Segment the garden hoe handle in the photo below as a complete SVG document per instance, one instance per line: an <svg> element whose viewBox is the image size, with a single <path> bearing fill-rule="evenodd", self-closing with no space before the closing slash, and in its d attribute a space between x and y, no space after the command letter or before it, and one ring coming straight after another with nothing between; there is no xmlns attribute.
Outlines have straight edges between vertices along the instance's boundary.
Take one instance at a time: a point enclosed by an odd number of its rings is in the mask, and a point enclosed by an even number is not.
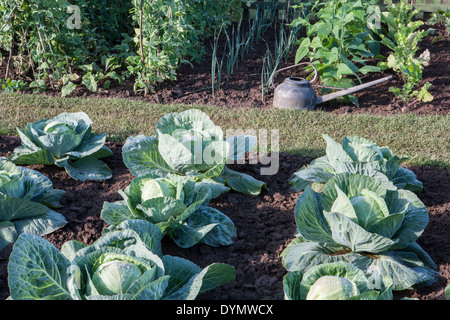
<svg viewBox="0 0 450 320"><path fill-rule="evenodd" d="M316 99L316 104L318 104L332 100L337 98L340 97L351 94L356 92L370 87L387 81L393 78L391 77L393 76L389 76L384 78L373 81L363 84L347 89L329 94L324 96L321 96Z"/></svg>

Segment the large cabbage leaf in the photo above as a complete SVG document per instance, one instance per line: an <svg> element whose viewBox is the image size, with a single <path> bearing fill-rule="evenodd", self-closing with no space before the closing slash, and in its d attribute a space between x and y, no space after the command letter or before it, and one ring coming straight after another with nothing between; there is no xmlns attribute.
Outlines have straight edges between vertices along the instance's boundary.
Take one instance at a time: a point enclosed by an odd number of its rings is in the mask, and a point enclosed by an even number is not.
<svg viewBox="0 0 450 320"><path fill-rule="evenodd" d="M67 222L63 216L52 209L61 207L60 200L64 194L63 190L54 189L51 180L37 171L22 167L17 166L4 158L0 158L0 250L4 249L8 244L13 243L21 233L30 233L42 236L52 232L64 226Z"/></svg>

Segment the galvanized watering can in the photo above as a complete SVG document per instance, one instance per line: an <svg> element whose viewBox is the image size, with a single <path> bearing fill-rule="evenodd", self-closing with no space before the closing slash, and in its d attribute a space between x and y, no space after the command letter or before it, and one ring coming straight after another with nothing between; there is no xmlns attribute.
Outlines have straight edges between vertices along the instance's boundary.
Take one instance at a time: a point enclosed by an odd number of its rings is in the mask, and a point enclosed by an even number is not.
<svg viewBox="0 0 450 320"><path fill-rule="evenodd" d="M275 89L273 103L274 107L278 108L287 109L312 110L318 104L332 100L367 88L374 85L385 82L392 78L392 76L390 76L363 84L347 89L315 85L310 85L318 79L318 72L316 67L311 63L305 62L299 64L281 69L275 72L272 78L272 85ZM315 72L314 78L310 81L299 77L290 77L284 80L284 82L278 86L275 86L274 82L275 74L281 71L296 67L301 65L308 65L312 66ZM317 97L313 88L313 86L341 90L336 92L322 96Z"/></svg>

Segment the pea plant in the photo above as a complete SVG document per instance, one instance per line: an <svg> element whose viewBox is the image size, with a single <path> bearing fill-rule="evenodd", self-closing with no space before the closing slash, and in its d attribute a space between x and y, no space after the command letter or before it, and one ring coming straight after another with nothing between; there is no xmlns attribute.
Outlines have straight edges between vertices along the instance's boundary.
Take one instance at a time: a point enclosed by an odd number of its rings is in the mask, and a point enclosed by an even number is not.
<svg viewBox="0 0 450 320"><path fill-rule="evenodd" d="M131 74L136 76L135 91L143 91L147 93L153 90L156 85L166 80L175 80L177 67L182 63L198 62L206 53L201 41L212 35L214 30L221 25L230 21L233 10L240 1L211 1L207 3L199 0L189 1L171 0L167 1L159 0L150 1L134 0L131 12L133 21L136 27L134 41L139 44L138 56L131 56L127 58L127 69Z"/></svg>
<svg viewBox="0 0 450 320"><path fill-rule="evenodd" d="M303 59L307 59L315 65L318 71L324 87L337 87L348 88L354 86L355 82L350 76L354 77L361 83L360 74L366 74L370 72L380 72L379 68L369 64L371 58L379 54L379 44L367 22L369 14L369 6L374 5L378 1L363 1L334 0L326 2L316 1L312 6L308 14L292 20L291 26L305 26L306 36L298 40L299 45L295 59L296 64ZM349 96L350 101L357 105L357 97Z"/></svg>
<svg viewBox="0 0 450 320"><path fill-rule="evenodd" d="M382 13L382 27L380 33L381 43L392 51L386 60L377 64L382 70L392 69L399 75L403 82L403 87L391 87L390 91L400 98L406 108L419 101L428 102L433 100L433 96L428 91L432 83L428 82L419 87L422 78L423 68L428 65L430 58L430 51L427 49L418 56L419 44L423 38L427 36L429 32L419 29L425 23L420 20L412 20L420 11L406 4L402 3L387 7L387 11Z"/></svg>

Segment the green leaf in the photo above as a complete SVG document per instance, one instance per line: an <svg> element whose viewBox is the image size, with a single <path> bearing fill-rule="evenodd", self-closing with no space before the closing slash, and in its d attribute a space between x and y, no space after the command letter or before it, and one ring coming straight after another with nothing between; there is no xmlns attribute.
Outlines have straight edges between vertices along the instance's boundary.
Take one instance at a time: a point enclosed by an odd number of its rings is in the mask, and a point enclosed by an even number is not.
<svg viewBox="0 0 450 320"><path fill-rule="evenodd" d="M285 300L301 300L300 292L300 288L302 279L304 273L300 271L297 271L293 272L288 272L283 278L283 288L284 292Z"/></svg>
<svg viewBox="0 0 450 320"><path fill-rule="evenodd" d="M51 165L55 164L55 159L52 154L49 150L41 149L36 151L28 148L24 146L20 146L16 148L8 159L14 163L18 165Z"/></svg>
<svg viewBox="0 0 450 320"><path fill-rule="evenodd" d="M295 64L299 63L304 57L308 55L309 51L309 46L311 42L310 38L308 37L307 37L303 39L303 40L300 44L298 49L297 50L295 58Z"/></svg>
<svg viewBox="0 0 450 320"><path fill-rule="evenodd" d="M124 163L133 175L138 176L153 173L162 177L173 171L172 169L161 156L158 149L158 141L156 137L149 137L142 135L135 137L129 137L123 147L122 154Z"/></svg>
<svg viewBox="0 0 450 320"><path fill-rule="evenodd" d="M347 64L343 63L341 63L338 65L337 72L338 79L342 78L340 77L346 75L351 75L355 72L349 68Z"/></svg>
<svg viewBox="0 0 450 320"><path fill-rule="evenodd" d="M114 231L121 230L132 230L138 235L140 240L144 243L149 250L159 255L162 255L161 248L161 242L163 235L160 230L157 226L149 222L142 220L133 219L129 219L114 227L113 228Z"/></svg>
<svg viewBox="0 0 450 320"><path fill-rule="evenodd" d="M432 101L434 97L428 92L428 90L431 85L431 83L427 83L420 89L418 95L418 99L419 99L424 102L428 102Z"/></svg>
<svg viewBox="0 0 450 320"><path fill-rule="evenodd" d="M194 300L199 294L215 288L234 280L236 275L235 268L229 265L221 263L214 263L202 269L191 261L182 258L165 255L163 258L165 269L165 274L170 275L168 291L167 295L164 299L175 300Z"/></svg>
<svg viewBox="0 0 450 320"><path fill-rule="evenodd" d="M236 191L249 195L255 196L260 194L263 189L267 189L267 184L254 178L250 175L235 171L230 169L225 166L220 176L225 182L227 186Z"/></svg>
<svg viewBox="0 0 450 320"><path fill-rule="evenodd" d="M68 277L68 270L70 263L51 243L38 236L27 234L22 234L17 240L11 253L8 265L8 281L11 297L14 300L72 300L66 284Z"/></svg>
<svg viewBox="0 0 450 320"><path fill-rule="evenodd" d="M0 224L0 251L1 251L7 246L11 243L15 242L18 236L18 234L13 223L9 221L1 221Z"/></svg>
<svg viewBox="0 0 450 320"><path fill-rule="evenodd" d="M371 72L381 72L380 68L376 67L377 66L365 65L359 69L359 73L360 72L365 75Z"/></svg>
<svg viewBox="0 0 450 320"><path fill-rule="evenodd" d="M151 222L155 224L175 219L184 212L187 208L185 204L181 201L174 198L166 197L159 197L155 198L149 199L142 203L137 205L136 208L140 210L144 213L146 219Z"/></svg>
<svg viewBox="0 0 450 320"><path fill-rule="evenodd" d="M97 92L98 89L97 82L94 75L92 73L88 73L83 76L82 83L83 84L87 87L86 88L92 92Z"/></svg>
<svg viewBox="0 0 450 320"><path fill-rule="evenodd" d="M366 189L373 192L382 198L386 197L386 188L384 185L383 181L372 177L357 174L343 173L335 176L326 183L324 187L323 192L321 196L321 202L323 207L325 211L330 211L333 204L338 195L336 189L335 184L348 196L346 197L352 198L357 195L364 189Z"/></svg>
<svg viewBox="0 0 450 320"><path fill-rule="evenodd" d="M123 201L114 203L110 203L105 201L102 208L101 213L101 218L107 223L113 225L117 225L129 219L133 219L137 218L128 208L128 207Z"/></svg>
<svg viewBox="0 0 450 320"><path fill-rule="evenodd" d="M370 264L365 271L370 276L375 284L380 284L383 277L391 277L393 280L393 288L391 289L398 291L415 288L432 284L437 280L438 273L432 269L424 265L423 263L414 252L406 251L388 251L376 256L376 259L372 259Z"/></svg>
<svg viewBox="0 0 450 320"><path fill-rule="evenodd" d="M65 97L69 95L75 90L77 85L70 81L69 83L64 86L61 90L61 97Z"/></svg>
<svg viewBox="0 0 450 320"><path fill-rule="evenodd" d="M82 181L91 180L106 180L112 178L112 172L110 168L103 162L97 159L92 156L88 156L75 161L67 161L63 164L66 171L73 179Z"/></svg>
<svg viewBox="0 0 450 320"><path fill-rule="evenodd" d="M333 243L331 231L324 217L319 195L313 191L310 187L307 187L303 193L297 198L294 215L296 224L299 232L307 240L320 242Z"/></svg>
<svg viewBox="0 0 450 320"><path fill-rule="evenodd" d="M94 154L102 150L102 157L112 154L111 150L105 146L106 138L106 133L102 134L85 134L83 139L77 147L70 151L64 154L77 158L83 158Z"/></svg>
<svg viewBox="0 0 450 320"><path fill-rule="evenodd" d="M371 233L367 231L362 227L352 221L347 217L339 213L333 212L329 213L324 211L324 214L328 222L331 229L333 240L337 243L348 248L353 252L365 252L376 253L386 251L396 243L390 239L377 234Z"/></svg>
<svg viewBox="0 0 450 320"><path fill-rule="evenodd" d="M203 206L190 215L181 228L175 230L172 235L176 243L181 247L188 248L200 242L214 247L231 245L236 237L236 228L233 222L225 215L216 209L209 207Z"/></svg>
<svg viewBox="0 0 450 320"><path fill-rule="evenodd" d="M327 159L332 166L337 162L337 163L341 162L352 161L351 157L350 157L344 149L341 144L338 143L329 136L327 134L323 134L322 136L324 140L325 140L327 144L326 151Z"/></svg>
<svg viewBox="0 0 450 320"><path fill-rule="evenodd" d="M46 214L42 215L13 221L14 224L18 233L27 233L42 236L46 235L64 226L67 222L65 218L60 214L52 210L51 210Z"/></svg>
<svg viewBox="0 0 450 320"><path fill-rule="evenodd" d="M322 244L310 241L305 241L301 237L297 237L286 247L281 254L282 262L284 267L288 272L303 271L310 267L324 263L343 261L353 261L353 257L358 257L358 254L352 253L353 252L343 253L344 248L340 246L327 243Z"/></svg>
<svg viewBox="0 0 450 320"><path fill-rule="evenodd" d="M49 208L42 204L27 200L18 198L8 197L7 198L0 200L0 221L11 221L19 219L23 219L42 215L46 214L51 211Z"/></svg>
<svg viewBox="0 0 450 320"><path fill-rule="evenodd" d="M367 162L379 160L383 158L383 154L376 144L370 140L361 137L355 136L348 136L343 139L342 146L343 148L351 158L355 161L363 162Z"/></svg>
<svg viewBox="0 0 450 320"><path fill-rule="evenodd" d="M327 162L324 161L316 164L311 163L310 165L302 167L301 169L295 172L290 179L289 182L292 186L294 190L298 192L304 190L308 185L312 185L312 183L320 183L324 184L330 179L334 176L333 169Z"/></svg>

